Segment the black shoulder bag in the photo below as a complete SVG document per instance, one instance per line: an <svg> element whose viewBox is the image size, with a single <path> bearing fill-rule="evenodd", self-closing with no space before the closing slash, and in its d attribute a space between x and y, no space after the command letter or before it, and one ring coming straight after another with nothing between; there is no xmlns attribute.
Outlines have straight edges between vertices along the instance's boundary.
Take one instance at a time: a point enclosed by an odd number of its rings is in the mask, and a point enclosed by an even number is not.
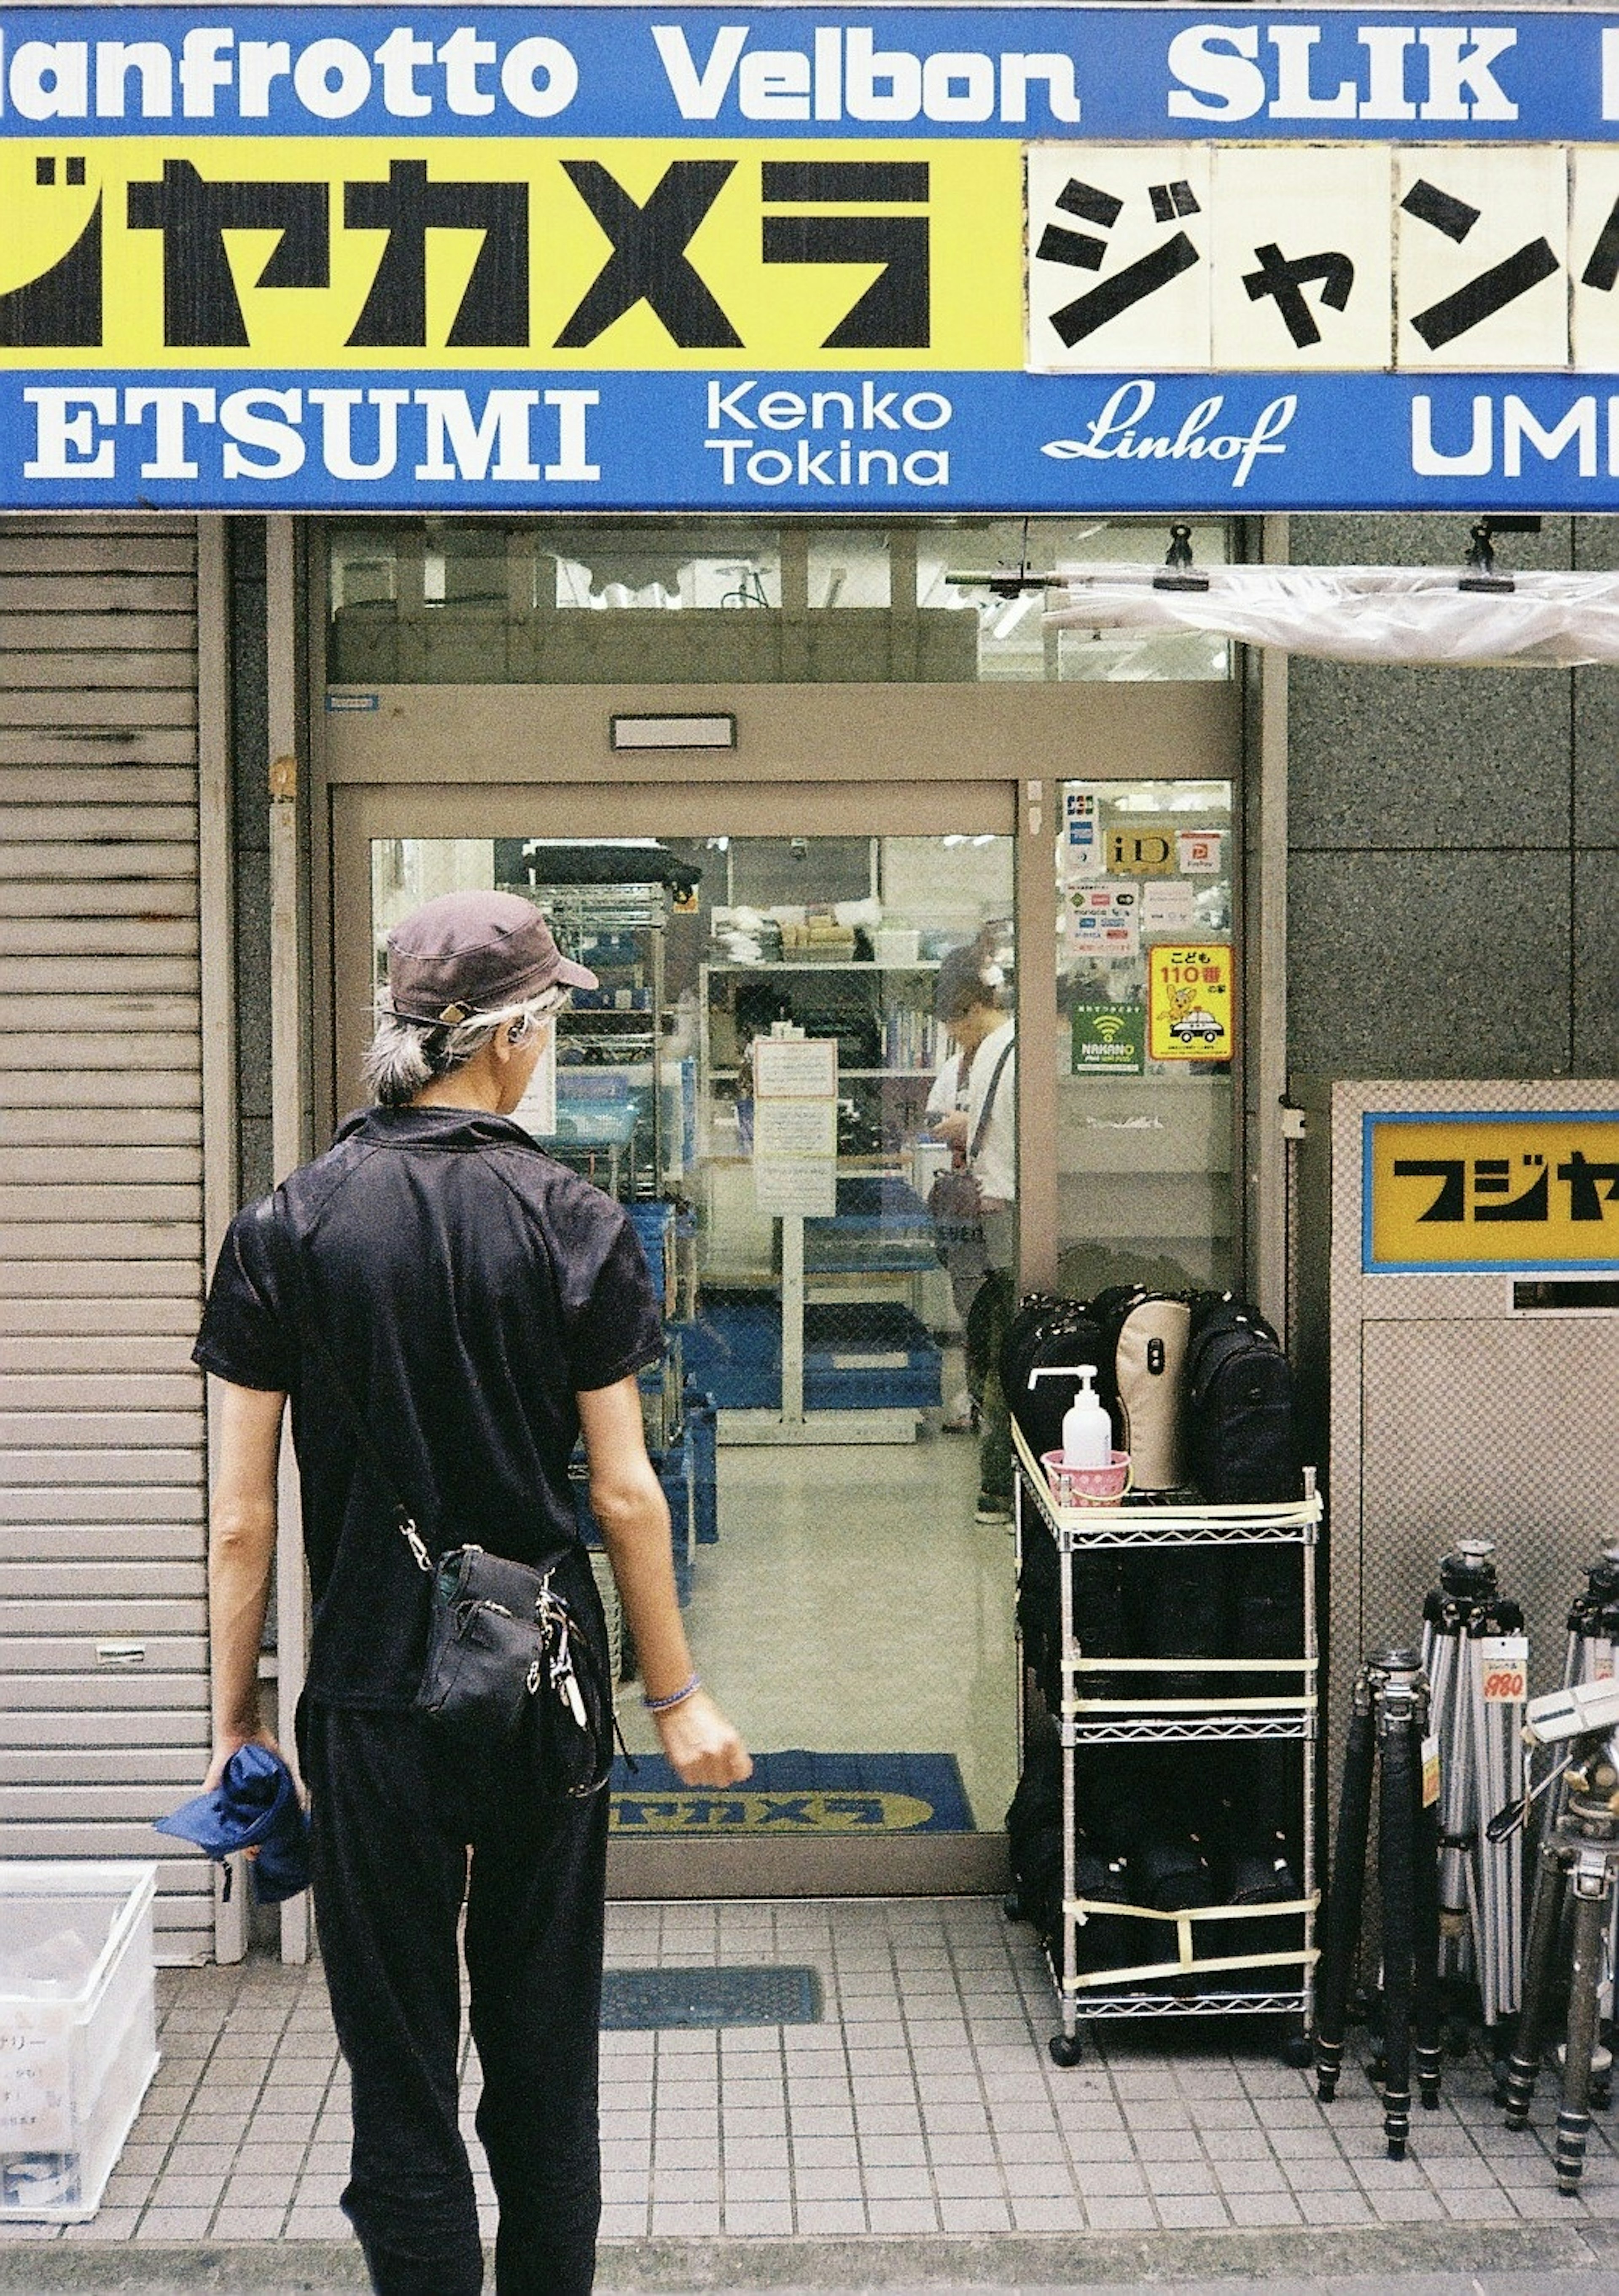
<svg viewBox="0 0 1619 2296"><path fill-rule="evenodd" d="M527 1740L541 1791L550 1796L584 1798L601 1791L610 1773L616 1722L606 1663L594 1636L552 1582L565 1549L539 1569L465 1544L433 1558L316 1320L298 1240L290 1235L283 1246L268 1201L258 1209L272 1255L289 1268L297 1299L298 1323L348 1419L366 1466L419 1570L430 1578L429 1639L423 1673L413 1704L462 1751L475 1754Z"/></svg>
<svg viewBox="0 0 1619 2296"><path fill-rule="evenodd" d="M973 1283L988 1274L989 1263L983 1214L982 1186L972 1165L983 1145L1002 1074L1014 1046L1010 1039L997 1059L975 1131L962 1162L936 1175L928 1197L928 1209L933 1222L936 1255L953 1277Z"/></svg>

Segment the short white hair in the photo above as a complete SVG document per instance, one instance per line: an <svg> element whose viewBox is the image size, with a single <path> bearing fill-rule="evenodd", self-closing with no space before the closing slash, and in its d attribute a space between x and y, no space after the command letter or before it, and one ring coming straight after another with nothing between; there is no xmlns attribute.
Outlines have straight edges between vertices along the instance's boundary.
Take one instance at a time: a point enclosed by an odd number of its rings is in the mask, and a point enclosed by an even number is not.
<svg viewBox="0 0 1619 2296"><path fill-rule="evenodd" d="M454 1024L422 1022L395 1013L385 990L376 1007L376 1030L361 1066L364 1083L377 1103L387 1107L407 1106L423 1088L464 1067L503 1028L517 1021L533 1025L565 1009L571 991L560 985L516 1004L472 1015Z"/></svg>

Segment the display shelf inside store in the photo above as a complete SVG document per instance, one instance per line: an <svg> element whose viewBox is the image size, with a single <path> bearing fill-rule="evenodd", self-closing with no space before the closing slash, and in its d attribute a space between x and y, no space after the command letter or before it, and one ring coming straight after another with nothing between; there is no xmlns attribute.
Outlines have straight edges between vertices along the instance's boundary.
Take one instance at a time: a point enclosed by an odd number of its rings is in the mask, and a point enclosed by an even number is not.
<svg viewBox="0 0 1619 2296"><path fill-rule="evenodd" d="M901 964L877 959L798 957L746 959L712 957L707 960L707 970L715 972L751 972L791 971L820 972L848 970L863 973L927 973L938 972L940 960L920 960Z"/></svg>
<svg viewBox="0 0 1619 2296"><path fill-rule="evenodd" d="M879 1067L840 1067L838 1073L839 1081L853 1079L866 1080L883 1078L894 1080L933 1083L936 1071L923 1068ZM734 1067L716 1067L710 1071L712 1079L716 1082L734 1079L741 1072Z"/></svg>

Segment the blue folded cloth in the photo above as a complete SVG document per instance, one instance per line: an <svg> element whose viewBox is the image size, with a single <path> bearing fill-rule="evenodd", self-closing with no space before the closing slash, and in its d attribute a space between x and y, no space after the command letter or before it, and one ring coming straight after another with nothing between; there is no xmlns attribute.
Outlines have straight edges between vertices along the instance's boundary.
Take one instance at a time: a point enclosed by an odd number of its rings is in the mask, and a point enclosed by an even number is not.
<svg viewBox="0 0 1619 2296"><path fill-rule="evenodd" d="M211 1857L220 1859L252 1847L259 1852L249 1866L255 1895L260 1903L277 1904L304 1890L309 1882L308 1822L290 1769L279 1754L257 1742L241 1746L226 1764L219 1785L154 1822L156 1830L194 1842Z"/></svg>

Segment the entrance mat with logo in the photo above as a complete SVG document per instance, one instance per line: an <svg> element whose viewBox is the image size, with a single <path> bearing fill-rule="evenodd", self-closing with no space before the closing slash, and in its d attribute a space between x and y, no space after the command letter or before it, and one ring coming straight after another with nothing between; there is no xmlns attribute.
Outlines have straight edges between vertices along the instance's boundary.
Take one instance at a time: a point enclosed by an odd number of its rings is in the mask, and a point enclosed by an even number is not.
<svg viewBox="0 0 1619 2296"><path fill-rule="evenodd" d="M601 2024L604 2030L619 2030L814 2023L822 2018L821 1974L813 1967L797 1965L697 1966L609 1969L604 1972Z"/></svg>
<svg viewBox="0 0 1619 2296"><path fill-rule="evenodd" d="M616 1834L854 1834L955 1833L977 1830L955 1757L942 1753L859 1754L789 1750L755 1756L754 1773L744 1786L722 1789L684 1786L662 1757L638 1755L634 1775L621 1756L614 1767L612 1827Z"/></svg>

